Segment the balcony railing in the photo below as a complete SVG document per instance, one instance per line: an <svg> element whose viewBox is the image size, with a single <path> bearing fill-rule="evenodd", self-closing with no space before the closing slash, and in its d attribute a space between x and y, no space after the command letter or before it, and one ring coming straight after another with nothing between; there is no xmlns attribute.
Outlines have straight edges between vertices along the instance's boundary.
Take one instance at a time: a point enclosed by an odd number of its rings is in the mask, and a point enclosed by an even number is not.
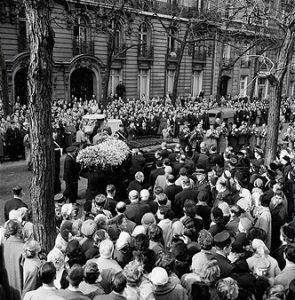
<svg viewBox="0 0 295 300"><path fill-rule="evenodd" d="M193 62L198 63L206 63L206 60L207 54L205 50L201 51L195 50L194 52L193 50L193 54L192 58Z"/></svg>
<svg viewBox="0 0 295 300"><path fill-rule="evenodd" d="M73 55L85 54L89 54L93 55L94 53L94 41L85 41L81 40L73 39Z"/></svg>
<svg viewBox="0 0 295 300"><path fill-rule="evenodd" d="M234 62L233 58L226 58L228 57L222 59L222 63L224 68L232 68L233 66L233 62Z"/></svg>
<svg viewBox="0 0 295 300"><path fill-rule="evenodd" d="M248 60L250 59L246 60L242 58L241 61L241 67L245 68L249 68L250 66L250 60Z"/></svg>
<svg viewBox="0 0 295 300"><path fill-rule="evenodd" d="M180 49L178 48L170 51L167 52L170 53L166 55L166 60L169 62L177 62L178 59L180 54Z"/></svg>
<svg viewBox="0 0 295 300"><path fill-rule="evenodd" d="M153 46L148 47L144 46L138 46L138 60L145 60L150 61L148 60L153 60L154 54L154 50Z"/></svg>

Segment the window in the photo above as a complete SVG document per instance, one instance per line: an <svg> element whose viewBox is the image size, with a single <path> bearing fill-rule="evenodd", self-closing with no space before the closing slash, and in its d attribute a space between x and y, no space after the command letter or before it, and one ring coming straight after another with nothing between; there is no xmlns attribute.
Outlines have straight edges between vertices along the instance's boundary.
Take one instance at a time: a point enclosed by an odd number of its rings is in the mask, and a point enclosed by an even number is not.
<svg viewBox="0 0 295 300"><path fill-rule="evenodd" d="M200 93L202 90L203 72L204 71L193 71L192 76L192 96L197 97L198 97Z"/></svg>
<svg viewBox="0 0 295 300"><path fill-rule="evenodd" d="M149 97L149 92L150 78L150 74L149 70L139 70L138 77L138 92L140 99L141 99L144 95L147 100Z"/></svg>
<svg viewBox="0 0 295 300"><path fill-rule="evenodd" d="M225 61L229 61L231 56L231 46L229 45L224 45L223 54L223 58Z"/></svg>
<svg viewBox="0 0 295 300"><path fill-rule="evenodd" d="M248 77L249 76L241 76L240 81L240 97L246 97L247 93Z"/></svg>
<svg viewBox="0 0 295 300"><path fill-rule="evenodd" d="M122 80L121 71L120 69L112 69L111 72L109 82L109 94L112 93L114 95L116 92L117 85L119 84L120 80Z"/></svg>
<svg viewBox="0 0 295 300"><path fill-rule="evenodd" d="M177 43L176 39L177 33L177 28L173 27L171 28L170 28L168 36L168 44L169 54L171 54L171 52L177 53Z"/></svg>
<svg viewBox="0 0 295 300"><path fill-rule="evenodd" d="M255 94L259 99L263 99L268 96L269 92L269 87L268 80L264 77L260 77L256 79L256 89Z"/></svg>
<svg viewBox="0 0 295 300"><path fill-rule="evenodd" d="M24 8L22 8L19 13L18 20L18 51L21 52L26 51L28 48L28 35L27 24L26 19L25 12Z"/></svg>
<svg viewBox="0 0 295 300"><path fill-rule="evenodd" d="M241 67L249 67L250 65L250 59L249 54L250 56L250 50L248 50L246 49L250 47L247 45L245 45L242 49L242 53L244 53L241 58Z"/></svg>
<svg viewBox="0 0 295 300"><path fill-rule="evenodd" d="M194 42L193 51L193 60L204 61L206 61L206 48L205 41L199 41L195 43Z"/></svg>
<svg viewBox="0 0 295 300"><path fill-rule="evenodd" d="M84 16L80 16L75 20L74 29L73 27L74 39L74 46L73 44L74 55L76 55L84 53L92 53L93 51L93 43L91 43L90 34L90 29L88 20Z"/></svg>
<svg viewBox="0 0 295 300"><path fill-rule="evenodd" d="M112 20L111 25L112 32L114 40L114 53L116 54L122 51L122 43L123 45L122 38L121 25L119 21L115 20Z"/></svg>
<svg viewBox="0 0 295 300"><path fill-rule="evenodd" d="M139 52L139 56L146 57L150 54L151 50L151 30L149 25L145 22L139 26Z"/></svg>
<svg viewBox="0 0 295 300"><path fill-rule="evenodd" d="M168 70L167 73L167 92L170 94L172 94L174 82L175 74L175 70Z"/></svg>

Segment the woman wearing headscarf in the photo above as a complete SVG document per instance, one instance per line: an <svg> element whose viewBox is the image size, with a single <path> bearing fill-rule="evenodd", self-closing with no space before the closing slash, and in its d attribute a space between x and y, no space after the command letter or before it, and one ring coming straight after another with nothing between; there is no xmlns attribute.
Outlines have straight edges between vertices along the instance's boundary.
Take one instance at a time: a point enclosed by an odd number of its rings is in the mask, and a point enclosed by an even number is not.
<svg viewBox="0 0 295 300"><path fill-rule="evenodd" d="M30 240L25 243L23 248L24 250L24 256L25 258L23 268L23 289L22 294L25 295L25 293L36 289L41 285L38 274L39 268L41 265L41 261L38 256L38 255L41 251L41 247L39 243L34 240Z"/></svg>
<svg viewBox="0 0 295 300"><path fill-rule="evenodd" d="M125 295L126 299L131 300L139 300L137 299L146 300L154 300L153 285L145 274L143 264L137 260L133 260L125 266L123 270L123 274L127 280L127 286L125 290Z"/></svg>
<svg viewBox="0 0 295 300"><path fill-rule="evenodd" d="M68 273L65 266L65 255L59 250L60 249L54 248L48 253L47 260L48 262L52 262L54 265L56 269L56 277L54 281L54 286L58 289L65 289L68 287L69 283L67 279L67 273Z"/></svg>
<svg viewBox="0 0 295 300"><path fill-rule="evenodd" d="M247 259L248 266L251 272L252 271L255 275L260 276L264 276L268 278L273 278L277 276L277 275L281 273L281 271L278 265L278 263L274 258L269 255L269 251L268 249L262 240L258 239L254 239L252 242L252 247L254 251L253 255Z"/></svg>
<svg viewBox="0 0 295 300"><path fill-rule="evenodd" d="M5 234L6 239L3 243L3 268L5 272L5 281L7 281L9 292L8 299L13 300L17 300L21 299L21 295L23 287L23 249L24 243L22 237L21 225L18 221L14 220L9 220L6 225L6 229Z"/></svg>

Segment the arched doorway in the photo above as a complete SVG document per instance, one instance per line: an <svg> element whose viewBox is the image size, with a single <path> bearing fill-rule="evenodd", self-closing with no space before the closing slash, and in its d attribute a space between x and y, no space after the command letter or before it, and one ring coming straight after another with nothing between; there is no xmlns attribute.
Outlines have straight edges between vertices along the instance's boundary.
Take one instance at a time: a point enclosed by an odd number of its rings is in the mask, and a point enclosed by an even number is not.
<svg viewBox="0 0 295 300"><path fill-rule="evenodd" d="M27 78L28 71L27 67L25 67L20 69L16 72L14 79L15 97L14 101L15 100L16 101L19 99L20 104L22 105L27 104L28 100Z"/></svg>
<svg viewBox="0 0 295 300"><path fill-rule="evenodd" d="M230 79L230 77L226 75L223 75L221 78L220 94L222 96L226 97L228 93L228 83Z"/></svg>
<svg viewBox="0 0 295 300"><path fill-rule="evenodd" d="M85 68L80 68L78 69L73 71L70 78L70 87L71 95L73 95L78 98L82 98L82 100L87 100L91 99L93 94L95 94L94 88L95 76L94 72L89 69Z"/></svg>

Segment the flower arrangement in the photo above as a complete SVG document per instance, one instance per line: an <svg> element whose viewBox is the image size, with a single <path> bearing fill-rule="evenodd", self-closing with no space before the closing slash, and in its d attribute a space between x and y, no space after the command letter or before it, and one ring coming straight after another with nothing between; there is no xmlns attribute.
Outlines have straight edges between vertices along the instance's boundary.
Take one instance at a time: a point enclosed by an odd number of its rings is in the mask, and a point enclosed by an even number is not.
<svg viewBox="0 0 295 300"><path fill-rule="evenodd" d="M96 145L89 146L79 152L76 160L84 167L94 167L92 166L100 167L104 169L109 166L112 167L121 165L131 151L125 142L113 138L109 138Z"/></svg>

